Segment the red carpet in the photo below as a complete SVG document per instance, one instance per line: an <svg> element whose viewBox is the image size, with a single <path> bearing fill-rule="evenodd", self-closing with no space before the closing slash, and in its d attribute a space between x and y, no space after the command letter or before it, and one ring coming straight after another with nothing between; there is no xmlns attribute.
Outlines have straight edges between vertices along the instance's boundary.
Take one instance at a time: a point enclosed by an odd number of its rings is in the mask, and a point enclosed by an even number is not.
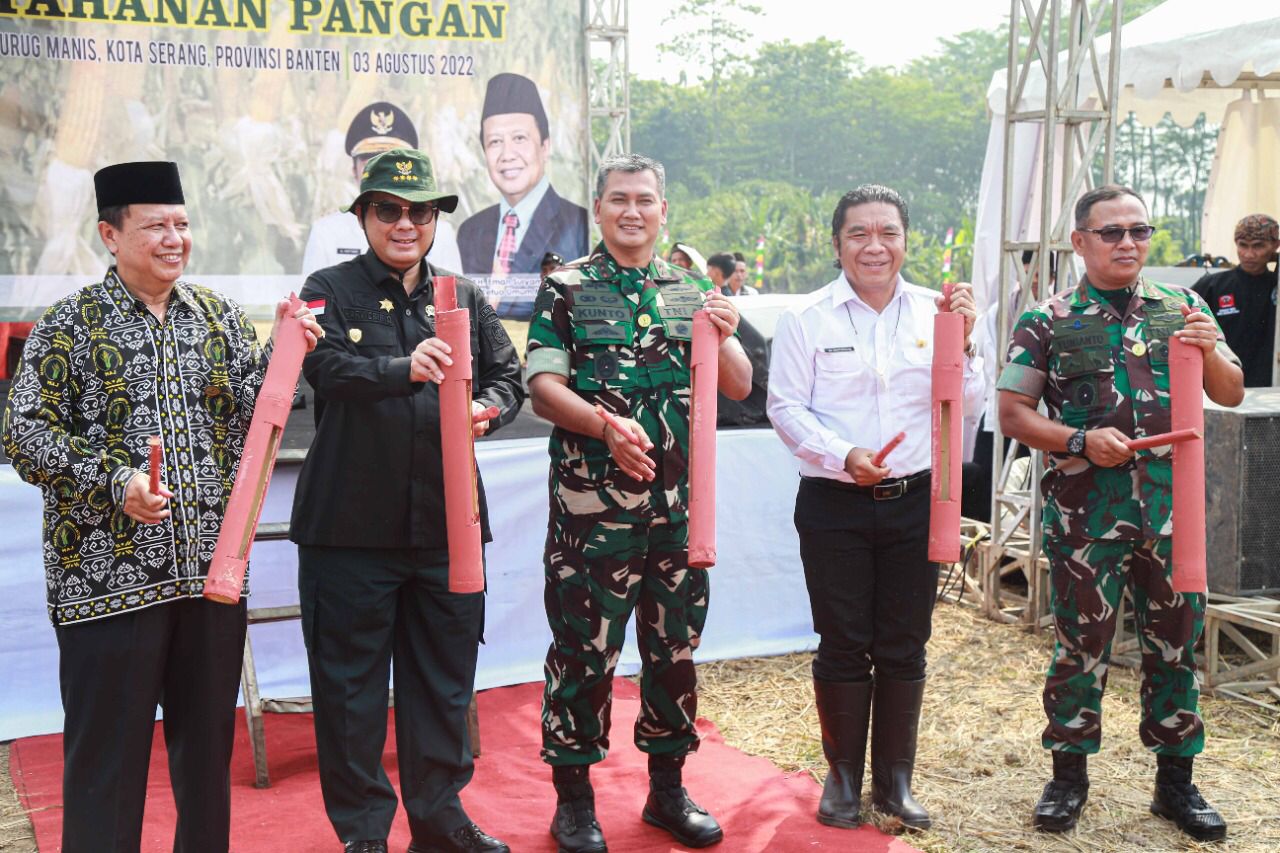
<svg viewBox="0 0 1280 853"><path fill-rule="evenodd" d="M838 850L850 853L912 853L912 846L865 826L854 832L823 827L814 820L820 788L806 775L786 776L765 759L749 757L725 745L715 727L704 720L698 723L706 738L685 769L686 784L695 799L719 819L727 837L714 849L724 853L789 853L793 851ZM466 808L477 824L508 842L516 853L556 853L547 829L555 800L548 769L538 758L538 725L541 683L484 691L478 696L483 751L473 781L462 794ZM230 849L236 853L300 853L341 850L325 816L316 774L313 732L309 715L268 715L266 732L272 788L255 789L248 737L241 717L233 763L233 823ZM611 853L660 853L686 849L639 819L646 792L645 757L630 744L631 725L638 710L638 689L628 680L615 681L615 747L605 762L592 768L598 808ZM61 736L51 735L18 740L12 745L11 771L24 807L30 811L40 851L58 851L61 826ZM157 724L151 767L142 851L171 851L175 819L161 732ZM391 834L391 853L403 853L410 839L403 811L399 812ZM394 737L389 733L385 766L396 783Z"/></svg>

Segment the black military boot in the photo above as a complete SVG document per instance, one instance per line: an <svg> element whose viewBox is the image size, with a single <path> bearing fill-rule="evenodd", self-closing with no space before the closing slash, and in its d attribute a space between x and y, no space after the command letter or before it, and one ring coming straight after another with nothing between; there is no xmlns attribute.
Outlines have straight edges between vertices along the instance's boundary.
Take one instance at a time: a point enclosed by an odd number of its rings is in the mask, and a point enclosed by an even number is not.
<svg viewBox="0 0 1280 853"><path fill-rule="evenodd" d="M553 766L553 781L557 796L557 806L550 830L558 845L558 853L607 853L607 847L595 813L594 792L589 779L589 765L576 766Z"/></svg>
<svg viewBox="0 0 1280 853"><path fill-rule="evenodd" d="M871 681L847 683L824 681L814 678L814 689L822 736L823 751L829 766L817 814L818 821L826 825L843 828L857 828L860 824L860 804L873 686Z"/></svg>
<svg viewBox="0 0 1280 853"><path fill-rule="evenodd" d="M682 767L686 756L666 756L650 755L648 761L650 780L650 792L642 814L643 821L665 830L686 846L696 848L707 847L722 840L723 832L716 820L704 809L691 800L682 784Z"/></svg>
<svg viewBox="0 0 1280 853"><path fill-rule="evenodd" d="M1047 784L1033 811L1033 825L1040 831L1060 833L1068 831L1076 826L1087 799L1089 784L1087 773L1087 755L1079 753L1072 753L1055 750L1051 752L1053 763L1053 779Z"/></svg>
<svg viewBox="0 0 1280 853"><path fill-rule="evenodd" d="M876 675L873 691L872 761L873 802L881 811L899 818L906 827L921 830L931 828L931 819L927 811L915 801L910 788L916 754L918 726L925 684L924 678L913 681L902 681Z"/></svg>
<svg viewBox="0 0 1280 853"><path fill-rule="evenodd" d="M1193 757L1157 755L1157 772L1154 797L1150 809L1153 814L1173 821L1179 829L1198 841L1215 841L1225 839L1227 832L1227 824L1218 812L1208 804L1192 782Z"/></svg>

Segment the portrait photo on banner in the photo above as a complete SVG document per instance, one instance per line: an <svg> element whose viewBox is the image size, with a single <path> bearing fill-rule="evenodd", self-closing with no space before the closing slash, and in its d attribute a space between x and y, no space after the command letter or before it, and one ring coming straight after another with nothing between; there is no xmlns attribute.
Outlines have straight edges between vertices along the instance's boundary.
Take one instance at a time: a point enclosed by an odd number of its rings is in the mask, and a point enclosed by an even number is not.
<svg viewBox="0 0 1280 853"><path fill-rule="evenodd" d="M182 170L192 231L200 237L187 274L237 300L258 319L316 269L352 259L368 247L358 219L343 210L355 197L361 169L375 155L397 147L418 148L429 156L438 186L461 197L455 213L441 213L429 261L476 280L503 317L528 318L545 253L571 260L587 254L590 204L585 66L580 5L546 0L393 0L375 3L355 0L118 0L89 4L60 0L11 0L15 11L0 20L0 246L0 322L32 321L50 304L101 275L109 261L97 238L92 175L105 164L144 159L173 160Z"/></svg>

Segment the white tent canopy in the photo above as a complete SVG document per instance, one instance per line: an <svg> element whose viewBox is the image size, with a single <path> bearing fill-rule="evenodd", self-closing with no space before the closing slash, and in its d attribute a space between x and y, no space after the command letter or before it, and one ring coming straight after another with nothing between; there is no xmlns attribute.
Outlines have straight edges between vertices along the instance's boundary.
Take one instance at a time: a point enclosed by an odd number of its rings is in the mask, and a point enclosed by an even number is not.
<svg viewBox="0 0 1280 853"><path fill-rule="evenodd" d="M1280 4L1263 0L1170 0L1123 27L1121 34L1118 119L1133 111L1142 124L1155 124L1167 113L1185 127L1203 111L1210 122L1224 124L1205 204L1203 244L1219 254L1231 254L1230 230L1242 215L1260 211L1280 214L1280 96L1264 97L1268 88L1280 88ZM1004 354L994 353L996 306L1001 258L1001 219L1007 71L994 73L988 92L988 104L993 114L982 176L976 223L973 282L986 321L982 326L991 380ZM1013 148L1011 222L1015 223L1014 240L1035 240L1039 232L1038 212L1040 125L1019 124ZM1036 109L1044 103L1044 75L1038 63L1031 68L1018 110ZM1094 96L1094 74L1087 62L1080 76L1081 104ZM1104 82L1110 50L1110 35L1097 39L1098 62ZM1065 69L1068 64L1064 57L1058 67Z"/></svg>
<svg viewBox="0 0 1280 853"><path fill-rule="evenodd" d="M1155 125L1167 112L1182 126L1190 125L1202 111L1216 123L1229 103L1240 95L1234 90L1243 75L1249 81L1274 75L1280 83L1280 6L1266 0L1169 0L1122 28L1119 73L1120 97L1117 115L1123 117L1133 110L1142 124ZM1039 65L1032 68L1018 110L1034 108L1044 101L1044 77ZM988 105L994 115L1002 119L1006 108L1006 70L995 72L988 90ZM1099 65L1105 70L1109 56L1110 36L1106 34L1096 41ZM1092 96L1092 75L1086 71L1082 76L1081 99Z"/></svg>

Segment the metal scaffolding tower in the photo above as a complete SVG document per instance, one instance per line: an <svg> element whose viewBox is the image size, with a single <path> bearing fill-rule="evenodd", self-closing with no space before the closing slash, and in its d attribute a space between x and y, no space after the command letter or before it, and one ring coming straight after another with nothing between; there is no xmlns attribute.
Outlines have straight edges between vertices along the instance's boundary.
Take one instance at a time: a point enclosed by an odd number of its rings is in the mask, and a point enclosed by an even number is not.
<svg viewBox="0 0 1280 853"><path fill-rule="evenodd" d="M587 88L590 182L604 159L630 150L629 51L628 42L629 0L584 0L584 28Z"/></svg>
<svg viewBox="0 0 1280 853"><path fill-rule="evenodd" d="M1075 281L1070 240L1075 199L1094 185L1092 167L1100 150L1103 154L1102 183L1110 183L1113 176L1122 0L1032 0L1011 0L1004 148L1004 190L1001 229L1000 303L997 310L998 360L1003 361L1013 320L1022 312ZM1047 583L1038 558L1041 550L1039 474L1043 464L1042 454L1032 451L1029 470L1015 466L1016 443L1005 454L998 422L994 427L994 492L991 537L982 568L985 610L993 617L1018 618L1039 626L1046 609ZM1014 147L1019 127L1040 124L1038 236L1019 239L1025 223L1012 221L1014 205ZM1020 568L1028 581L1028 599L1020 617L1004 612L999 595L1000 576ZM1044 102L1019 109L1031 78L1039 76L1044 80ZM1099 60L1098 25L1110 18L1109 49L1105 72ZM1023 270L1021 255L1031 250L1031 263ZM1056 284L1051 277L1051 269L1060 277Z"/></svg>

